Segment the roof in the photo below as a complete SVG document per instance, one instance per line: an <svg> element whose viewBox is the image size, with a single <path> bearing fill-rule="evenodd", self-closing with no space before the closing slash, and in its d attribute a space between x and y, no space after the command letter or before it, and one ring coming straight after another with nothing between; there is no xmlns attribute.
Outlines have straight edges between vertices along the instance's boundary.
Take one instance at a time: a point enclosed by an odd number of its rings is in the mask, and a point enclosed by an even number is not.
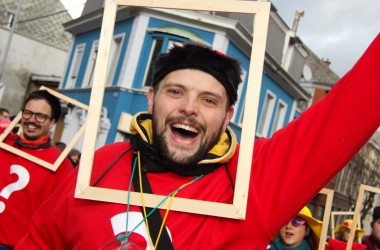
<svg viewBox="0 0 380 250"><path fill-rule="evenodd" d="M24 0L21 7L20 14L17 21L17 26L15 32L20 35L27 37L62 50L68 50L71 44L72 39L72 35L64 30L62 24L73 19L71 17L60 1L52 0ZM0 6L0 16L2 17L6 16L6 12L15 14L19 0L2 0ZM6 29L6 20L0 18L2 26Z"/></svg>

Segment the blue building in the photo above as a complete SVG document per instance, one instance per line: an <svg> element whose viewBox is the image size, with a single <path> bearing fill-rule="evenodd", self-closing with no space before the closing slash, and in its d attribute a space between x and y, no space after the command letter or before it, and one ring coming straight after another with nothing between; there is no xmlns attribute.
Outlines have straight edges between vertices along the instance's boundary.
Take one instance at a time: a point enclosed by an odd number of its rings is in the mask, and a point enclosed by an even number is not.
<svg viewBox="0 0 380 250"><path fill-rule="evenodd" d="M147 110L146 94L151 84L150 77L151 63L157 54L167 51L173 43L197 42L205 44L239 60L243 69L242 83L239 89L239 99L235 106L235 114L230 124L239 139L241 134L241 125L246 94L252 35L252 20L241 16L216 15L216 13L132 7L125 6L118 9L110 55L101 121L99 127L97 147L117 141L125 140L129 133L128 121L132 115L138 112ZM256 137L269 137L276 131L297 117L301 111L299 107L300 102L309 100L310 96L298 83L302 76L302 69L308 53L294 35L278 16L276 11L272 9L260 96ZM100 1L87 1L83 15L79 18L64 24L65 29L72 33L74 37L65 72L59 88L60 92L83 103L88 104L92 85L100 34L101 22L103 11ZM68 142L84 121L87 115L85 111L78 108L69 106L64 121L61 141ZM81 148L81 141L76 146Z"/></svg>

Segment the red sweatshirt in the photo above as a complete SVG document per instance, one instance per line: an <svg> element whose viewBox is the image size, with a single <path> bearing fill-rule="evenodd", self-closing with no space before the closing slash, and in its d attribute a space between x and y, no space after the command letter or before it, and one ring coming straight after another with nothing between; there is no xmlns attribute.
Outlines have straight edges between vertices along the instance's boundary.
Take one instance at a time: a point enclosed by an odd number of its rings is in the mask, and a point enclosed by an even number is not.
<svg viewBox="0 0 380 250"><path fill-rule="evenodd" d="M0 148L0 245L5 245L14 247L18 241L22 238L27 231L30 220L36 210L68 175L72 168L69 161L65 160L58 169L54 172L7 151ZM20 148L23 151L53 164L59 155L59 151L54 147L48 147L50 148L37 150L32 149Z"/></svg>
<svg viewBox="0 0 380 250"><path fill-rule="evenodd" d="M325 98L311 107L299 117L269 139L260 139L255 143L248 199L247 215L245 220L228 219L202 215L170 211L166 223L175 249L266 249L268 243L275 233L322 189L326 183L338 173L365 143L380 125L380 35L352 70L341 79ZM126 205L101 202L73 198L76 179L71 178L44 204L34 218L28 235L15 249L97 249L115 239L116 235L126 231ZM232 203L233 191L224 168L219 168L179 192L176 196L205 200ZM118 161L104 177L98 186L116 189L127 190L130 181L131 151ZM180 176L170 173L148 173L148 178L154 194L168 194L193 178ZM116 143L99 149L95 156L92 179L94 180L130 145L126 143ZM148 248L146 228L144 224L134 231L130 239L144 249ZM128 218L128 231L141 221L142 217L139 207L131 206ZM228 164L232 177L236 174L238 151Z"/></svg>

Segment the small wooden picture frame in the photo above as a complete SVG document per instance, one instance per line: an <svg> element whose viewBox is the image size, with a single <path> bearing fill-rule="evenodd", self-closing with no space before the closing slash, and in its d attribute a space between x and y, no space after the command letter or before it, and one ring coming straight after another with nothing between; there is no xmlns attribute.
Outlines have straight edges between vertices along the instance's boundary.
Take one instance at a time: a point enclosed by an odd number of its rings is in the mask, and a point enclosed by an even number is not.
<svg viewBox="0 0 380 250"><path fill-rule="evenodd" d="M329 222L329 218L331 211L333 198L334 194L334 190L330 189L323 188L319 193L321 194L325 194L326 195L326 199L324 213L323 220L322 229L320 237L319 247L318 250L324 250L325 248L326 239L327 235Z"/></svg>
<svg viewBox="0 0 380 250"><path fill-rule="evenodd" d="M56 171L57 169L84 132L85 126L85 122L75 135L53 164L36 157L23 151L5 143L4 144L4 140L20 121L22 116L21 110L13 120L6 130L0 136L0 148L8 151L12 153L20 156L35 163L53 171ZM88 110L88 106L68 97L48 88L42 86L39 90L47 90L51 94L59 99L79 107L83 109Z"/></svg>
<svg viewBox="0 0 380 250"><path fill-rule="evenodd" d="M380 188L375 187L362 184L360 185L358 197L356 203L355 210L353 215L353 219L352 226L354 229L358 225L359 229L360 227L360 223L359 225L360 219L360 211L361 211L364 198L364 195L366 191L375 193L380 194ZM354 241L355 234L355 230L351 230L347 244L347 248L345 249L349 250L351 249Z"/></svg>
<svg viewBox="0 0 380 250"><path fill-rule="evenodd" d="M353 216L354 214L354 212L348 211L332 211L331 214L331 231L332 233L331 238L335 239L335 235L334 230L336 226L335 221L335 217L338 216L350 215ZM360 222L360 218L359 216L359 220Z"/></svg>
<svg viewBox="0 0 380 250"><path fill-rule="evenodd" d="M250 119L243 119L241 143L233 204L228 204L181 198L175 198L171 206L171 210L237 219L245 219L246 214L250 173L252 156L256 125L256 121L264 60L270 9L270 2L230 0L111 0L106 0L104 4L104 11L97 60L95 68L94 83L92 89L88 115L88 121L84 137L84 143L75 193L75 197L79 198L124 204L127 202L127 191L99 188L90 186L90 180L93 162L97 131L97 127L90 124L98 124L103 100L105 86L107 66L118 6L128 6L175 9L203 11L229 12L250 14L254 14L253 31L254 29L248 83L247 88L250 98L246 98L244 116ZM144 194L145 206L156 207L163 200L165 196L150 194ZM130 204L141 206L140 194L131 191ZM169 202L164 202L158 207L162 209L167 208Z"/></svg>

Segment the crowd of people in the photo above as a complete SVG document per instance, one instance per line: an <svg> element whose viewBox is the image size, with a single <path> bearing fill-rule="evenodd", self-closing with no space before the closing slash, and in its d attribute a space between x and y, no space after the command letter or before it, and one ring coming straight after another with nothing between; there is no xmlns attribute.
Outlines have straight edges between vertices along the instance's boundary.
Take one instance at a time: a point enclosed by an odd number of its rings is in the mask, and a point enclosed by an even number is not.
<svg viewBox="0 0 380 250"><path fill-rule="evenodd" d="M350 231L355 230L354 241L351 249L356 250L380 250L380 206L376 206L373 210L371 226L372 230L370 234L363 237L365 231L358 226L354 229L352 227L353 219L345 219L342 223L337 225L332 233L334 237L327 236L326 241L324 240L320 241L323 222L314 218L306 205L301 211L282 227L273 241L269 244L268 249L275 250L283 250L287 249L292 250L316 250L320 248L320 242L325 245L321 247L326 250L346 250L349 237Z"/></svg>
<svg viewBox="0 0 380 250"><path fill-rule="evenodd" d="M246 219L239 220L173 211L134 205L113 203L75 198L74 194L79 166L73 169L73 165L80 156L80 152L73 152L73 158L64 160L55 172L7 151L0 148L0 187L6 187L17 181L17 189L9 190L9 196L0 202L0 249L112 249L132 247L142 249L263 249L269 247L273 249L317 249L319 241L322 222L314 218L306 205L324 185L338 173L367 141L380 125L380 59L380 36L378 36L352 70L341 79L323 100L316 103L292 122L269 138L261 138L255 141L252 161ZM170 199L174 192L177 197L232 204L240 148L233 131L228 125L234 113L242 71L237 60L199 44L176 45L157 58L153 67L152 88L147 92L148 111L134 115L131 124L131 141L108 144L95 152L90 184L95 187L158 194ZM60 154L59 147L52 144L49 132L61 116L60 101L43 89L31 93L23 104L21 124L22 134L10 134L4 142L47 162L54 162ZM375 208L371 235L365 238L364 243L371 242L373 249L379 249L379 209ZM326 244L326 248L334 249L330 239ZM350 229L348 221L341 229Z"/></svg>

